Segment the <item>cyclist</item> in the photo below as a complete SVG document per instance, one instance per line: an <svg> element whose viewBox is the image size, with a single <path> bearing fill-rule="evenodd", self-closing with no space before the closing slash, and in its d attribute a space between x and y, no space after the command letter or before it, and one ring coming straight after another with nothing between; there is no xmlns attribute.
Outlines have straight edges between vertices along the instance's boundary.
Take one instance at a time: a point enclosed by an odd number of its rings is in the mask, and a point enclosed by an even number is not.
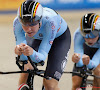
<svg viewBox="0 0 100 90"><path fill-rule="evenodd" d="M81 18L80 27L75 31L74 36L74 54L72 56L72 60L75 64L73 70L73 71L77 71L80 67L80 70L82 66L85 65L91 70L93 70L93 73L96 75L100 76L100 51L99 47L100 49L100 19L99 15L97 15L94 13L89 13L87 14L86 14ZM75 90L80 87L82 80L82 79L81 75L73 74L72 77L73 87L72 85L72 90ZM100 87L100 79L98 79L94 78L94 83L93 85L97 87Z"/></svg>
<svg viewBox="0 0 100 90"><path fill-rule="evenodd" d="M39 2L31 0L30 0L23 2L18 9L18 14L14 21L13 27L14 29L14 33L16 40L15 54L20 55L21 55L20 59L23 60L27 60L27 56L29 56L32 60L33 62L38 63L41 61L46 59L48 55L47 68L46 66L45 76L53 77L51 78L53 79L49 80L44 79L43 82L44 85L46 90L59 90L58 86L58 82L61 77L67 61L67 57L70 47L71 41L71 37L69 29L66 22L65 21L58 13L53 10L49 8L43 8ZM28 76L28 74L22 74L20 75L19 84L19 88L22 87L23 83L26 83ZM28 69L33 69L29 62L24 66L26 71Z"/></svg>

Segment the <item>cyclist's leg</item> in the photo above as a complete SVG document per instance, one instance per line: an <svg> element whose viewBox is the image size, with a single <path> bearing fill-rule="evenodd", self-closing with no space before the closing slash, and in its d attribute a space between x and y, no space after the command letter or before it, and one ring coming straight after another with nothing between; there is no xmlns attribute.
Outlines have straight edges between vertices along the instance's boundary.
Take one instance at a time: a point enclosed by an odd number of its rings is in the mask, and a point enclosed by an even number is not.
<svg viewBox="0 0 100 90"><path fill-rule="evenodd" d="M77 90L75 89L80 88L82 81L82 77L76 76L76 75L72 77L72 90Z"/></svg>
<svg viewBox="0 0 100 90"><path fill-rule="evenodd" d="M26 83L28 78L28 74L24 73L21 73L20 75L19 82L18 86L19 84L19 86L24 83ZM29 61L28 62L28 63L24 65L24 71L28 70L29 69L33 69L33 68Z"/></svg>
<svg viewBox="0 0 100 90"><path fill-rule="evenodd" d="M60 90L58 87L58 81L52 78L53 79L49 80L44 79L43 81L45 88L45 90Z"/></svg>
<svg viewBox="0 0 100 90"><path fill-rule="evenodd" d="M48 80L44 79L44 85L46 89L47 90L59 90L58 85L59 79L60 79L64 69L66 65L68 52L70 48L71 40L70 33L68 29L64 34L54 40L53 44L50 51L48 55L48 60L46 70L45 76L53 77L52 78L52 80Z"/></svg>
<svg viewBox="0 0 100 90"><path fill-rule="evenodd" d="M80 88L82 82L82 78L81 75L78 75L73 73L72 76L72 90L77 90L75 89ZM82 68L77 68L75 64L74 63L73 72L76 72L80 69Z"/></svg>
<svg viewBox="0 0 100 90"><path fill-rule="evenodd" d="M100 63L93 71L94 75L100 76ZM100 87L100 79L96 78L94 78L93 85L93 86L98 87ZM93 88L93 90L100 90L100 88Z"/></svg>

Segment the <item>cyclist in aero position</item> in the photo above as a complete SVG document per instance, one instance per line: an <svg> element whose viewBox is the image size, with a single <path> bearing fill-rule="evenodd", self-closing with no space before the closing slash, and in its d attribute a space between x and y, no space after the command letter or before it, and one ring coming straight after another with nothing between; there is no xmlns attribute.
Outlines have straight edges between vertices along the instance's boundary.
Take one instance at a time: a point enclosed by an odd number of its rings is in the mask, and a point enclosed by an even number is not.
<svg viewBox="0 0 100 90"><path fill-rule="evenodd" d="M80 27L75 31L74 36L74 54L72 56L72 60L75 64L73 70L73 71L77 71L79 67L81 69L82 66L85 65L91 70L93 70L93 73L98 76L100 76L100 63L99 65L100 61L100 17L94 13L90 13L86 14L81 18ZM81 74L80 76L76 74L73 74L72 77L73 87L72 85L72 90L75 90L80 87L82 80ZM100 79L98 79L94 78L94 82L93 86L100 87ZM97 90L96 88L95 90Z"/></svg>
<svg viewBox="0 0 100 90"><path fill-rule="evenodd" d="M61 77L67 61L67 57L70 47L71 41L71 37L69 29L66 22L65 21L58 13L53 10L49 8L43 8L39 2L31 0L30 0L23 2L20 6L18 10L18 14L14 21L13 27L14 29L14 33L16 40L15 54L20 55L20 60L27 60L27 56L29 56L32 60L33 62L37 63L41 61L46 59L48 55L47 68L46 66L45 76L46 76L53 77L51 78L53 79L49 80L44 79L43 82L44 85L46 90L59 90L58 86L58 82ZM22 87L21 84L26 83L28 76L28 74L23 73L20 75L19 84L19 88ZM33 69L29 62L24 66L25 70L29 69Z"/></svg>

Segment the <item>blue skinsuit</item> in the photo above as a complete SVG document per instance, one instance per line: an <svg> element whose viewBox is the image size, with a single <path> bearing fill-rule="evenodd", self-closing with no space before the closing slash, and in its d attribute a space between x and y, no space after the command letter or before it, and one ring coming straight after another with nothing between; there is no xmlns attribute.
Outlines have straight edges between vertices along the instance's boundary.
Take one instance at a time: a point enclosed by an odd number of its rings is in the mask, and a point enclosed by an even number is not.
<svg viewBox="0 0 100 90"><path fill-rule="evenodd" d="M90 60L89 64L86 66L90 69L95 68L99 65L100 61L100 39L95 43L95 44L91 46L86 43L84 37L82 36L80 32L80 28L79 28L75 31L74 36L74 53L76 53L80 54L80 61L75 65L78 67L82 67L83 66L82 57L84 53L83 47L83 43L85 43L90 47L97 48L99 49L97 51L92 58L92 60ZM99 38L100 38L100 34L99 33Z"/></svg>
<svg viewBox="0 0 100 90"><path fill-rule="evenodd" d="M42 40L42 41L39 47L38 52L33 49L33 53L30 57L33 61L37 63L41 61L41 60L45 60L47 58L48 52L49 52L53 42L55 38L59 37L61 35L65 32L67 28L67 24L63 18L53 10L48 8L43 8L43 16L41 21L42 23L42 25L38 31L32 38ZM22 29L22 25L20 23L18 19L18 17L16 17L13 23L14 34L16 39L16 45L18 45L22 43L23 43L27 44L24 30ZM27 60L27 56L26 56L22 54L20 58L22 60Z"/></svg>

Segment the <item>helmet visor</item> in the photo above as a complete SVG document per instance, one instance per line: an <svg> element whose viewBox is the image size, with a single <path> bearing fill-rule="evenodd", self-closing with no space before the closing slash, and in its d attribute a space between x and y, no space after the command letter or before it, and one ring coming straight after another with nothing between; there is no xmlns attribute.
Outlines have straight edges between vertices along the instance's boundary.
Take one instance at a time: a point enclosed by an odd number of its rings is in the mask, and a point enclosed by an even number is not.
<svg viewBox="0 0 100 90"><path fill-rule="evenodd" d="M87 29L89 30L84 30L82 35L83 35L84 38L96 38L99 34L100 33L96 30L95 30L91 32L91 30Z"/></svg>
<svg viewBox="0 0 100 90"><path fill-rule="evenodd" d="M19 20L22 25L27 26L34 26L38 24L39 22L39 20L35 21L34 20L34 19L29 16L30 17L22 17L24 18L19 17Z"/></svg>

